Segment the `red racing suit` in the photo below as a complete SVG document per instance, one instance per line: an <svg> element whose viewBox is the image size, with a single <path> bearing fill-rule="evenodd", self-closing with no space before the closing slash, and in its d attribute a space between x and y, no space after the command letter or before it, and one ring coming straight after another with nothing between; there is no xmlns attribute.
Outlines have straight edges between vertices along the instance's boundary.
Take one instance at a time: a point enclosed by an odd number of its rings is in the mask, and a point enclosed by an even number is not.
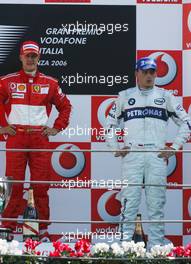
<svg viewBox="0 0 191 264"><path fill-rule="evenodd" d="M53 127L59 130L65 129L68 126L71 109L71 105L69 99L64 95L59 87L57 80L38 72L33 76L26 74L22 69L21 71L1 77L0 82L0 100L1 122L0 126L4 126L12 124L16 127L16 135L12 136L9 135L6 143L6 148L30 149L35 148L44 149L48 149L48 137L42 135L42 129L47 123L49 115L51 111L52 105L55 105L59 113L57 118L54 123ZM6 176L10 176L15 180L24 180L26 167L28 165L30 170L31 180L42 180L46 181L50 180L49 174L50 158L51 153L45 152L10 152L12 151L6 153ZM26 205L26 200L23 199L23 184L13 184L11 197L8 204L3 212L2 217L6 218L8 217L15 218L22 214ZM49 219L49 202L48 193L49 185L44 184L33 184L35 202L39 215L39 219ZM16 222L4 221L2 225L14 229L16 226ZM40 229L46 229L48 224L40 224ZM6 113L6 118L3 112L4 110Z"/></svg>

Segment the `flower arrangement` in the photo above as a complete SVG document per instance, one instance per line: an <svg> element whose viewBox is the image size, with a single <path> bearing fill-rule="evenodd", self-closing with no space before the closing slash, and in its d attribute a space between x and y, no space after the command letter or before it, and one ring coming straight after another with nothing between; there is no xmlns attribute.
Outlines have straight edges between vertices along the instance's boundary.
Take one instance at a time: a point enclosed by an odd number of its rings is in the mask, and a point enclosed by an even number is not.
<svg viewBox="0 0 191 264"><path fill-rule="evenodd" d="M19 242L13 241L9 243L5 240L0 239L0 263L10 264L15 263L35 264L46 263L59 263L78 264L83 263L92 264L96 263L103 264L116 263L114 264L123 263L133 263L131 264L139 263L143 264L156 263L164 264L165 263L191 263L191 243L184 247L183 246L175 247L171 244L163 246L156 245L148 252L146 251L144 242L134 243L134 241L128 242L122 242L121 244L115 243L109 245L105 243L98 243L92 246L87 240L82 239L76 242L74 246L69 245L58 241L52 243L54 250L49 252L42 252L37 249L41 242L35 241L31 239L27 239L24 244L25 248L22 252L19 248Z"/></svg>

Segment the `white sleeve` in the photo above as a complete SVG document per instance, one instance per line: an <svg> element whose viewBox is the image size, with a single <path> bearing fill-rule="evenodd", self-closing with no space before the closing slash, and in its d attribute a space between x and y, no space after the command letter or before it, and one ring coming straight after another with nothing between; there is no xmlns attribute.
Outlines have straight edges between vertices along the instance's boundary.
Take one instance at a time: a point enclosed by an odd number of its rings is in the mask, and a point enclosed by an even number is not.
<svg viewBox="0 0 191 264"><path fill-rule="evenodd" d="M175 138L171 147L172 147L175 149L180 149L183 145L189 139L191 131L191 117L185 110L182 106L177 100L175 96L174 96L169 92L167 92L167 108L168 116L172 118L172 119L179 127L179 129L176 138Z"/></svg>
<svg viewBox="0 0 191 264"><path fill-rule="evenodd" d="M121 112L120 101L119 97L117 98L113 104L113 105L108 115L106 120L106 124L105 131L106 131L105 136L106 141L108 146L112 149L119 149L119 144L117 139L116 130L117 132L119 128L120 130L120 121Z"/></svg>

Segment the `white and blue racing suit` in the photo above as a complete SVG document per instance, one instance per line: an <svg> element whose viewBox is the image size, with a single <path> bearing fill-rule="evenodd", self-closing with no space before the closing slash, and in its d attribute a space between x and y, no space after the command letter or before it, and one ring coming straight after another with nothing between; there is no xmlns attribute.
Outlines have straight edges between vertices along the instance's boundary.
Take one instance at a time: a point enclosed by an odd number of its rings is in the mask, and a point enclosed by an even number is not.
<svg viewBox="0 0 191 264"><path fill-rule="evenodd" d="M190 136L191 128L191 119L190 117L172 94L169 91L155 86L149 90L142 90L137 87L127 89L120 93L107 118L107 123L106 127L109 132L106 136L106 140L109 146L113 149L119 149L119 145L114 131L122 122L124 128L127 132L124 138L124 145L132 148L130 149L160 149L164 148L166 143L167 127L169 116L179 127L179 131L171 146L173 149L180 149ZM122 180L128 180L129 183L142 184L144 179L144 184L166 184L167 172L167 164L164 159L158 157L159 152L131 152L122 159ZM140 186L123 187L120 193L122 207L121 212L121 221L135 221L140 203L142 187ZM148 212L148 216L149 220L160 220L164 219L164 210L166 191L166 187L161 187L145 186L146 201ZM159 244L163 244L164 234L164 223L151 223L149 226L148 237L149 243L148 247ZM134 224L130 223L125 223L120 226L121 235L125 232L129 237L130 241L134 232Z"/></svg>

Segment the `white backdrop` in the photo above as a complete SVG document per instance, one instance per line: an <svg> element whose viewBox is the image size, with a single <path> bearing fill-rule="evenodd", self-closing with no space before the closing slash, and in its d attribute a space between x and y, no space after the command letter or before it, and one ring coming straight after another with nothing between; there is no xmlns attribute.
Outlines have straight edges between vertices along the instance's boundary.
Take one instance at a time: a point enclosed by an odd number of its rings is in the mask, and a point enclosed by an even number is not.
<svg viewBox="0 0 191 264"><path fill-rule="evenodd" d="M164 83L163 87L174 91L174 94L178 96L180 101L191 114L191 77L190 73L191 65L191 28L190 24L191 4L191 0L185 0L169 1L165 4L166 1L162 0L157 4L155 0L93 0L88 3L69 3L73 4L96 5L136 5L137 19L137 57L144 55L151 55L159 51L161 55L158 61L160 68L159 77ZM119 203L116 196L117 192L105 189L104 190L87 188L83 188L68 190L54 186L49 189L50 205L50 219L79 220L103 220L119 219ZM113 97L109 96L69 95L73 106L73 110L70 127L92 127L100 129L108 108ZM77 178L87 180L120 179L120 160L114 158L110 153L92 153L91 155L86 153L84 156L86 162L84 168L73 179ZM191 188L185 189L172 188L167 190L167 202L165 212L165 219L171 219L176 220L187 219L191 220ZM169 162L168 167L169 171L168 182L173 183L180 183L191 184L191 159L190 154L178 154L176 158L172 157ZM59 135L50 139L52 147L56 147L67 142L76 145L80 148L99 149L104 149L106 146L102 139L89 134L69 137L60 133ZM100 232L101 228L107 231L112 230L113 226L107 224L65 225L51 224L48 231L54 237L63 233L61 232L77 232L76 230L84 232ZM176 244L185 244L190 240L191 228L191 224L166 224L166 237ZM2 1L0 3L46 4L44 0L12 0ZM168 137L168 143L172 142L177 130L176 126L170 122ZM144 197L140 206L140 211L143 215L143 219L147 219L147 215L144 201ZM5 161L4 153L0 152L1 162L1 174L4 174ZM64 177L57 174L52 167L51 175L53 179L58 180L66 179ZM168 73L175 76L169 81L165 80ZM191 149L191 143L187 143L183 149ZM53 110L50 125L57 111ZM145 233L147 233L147 225L144 226ZM14 233L19 235L20 228ZM176 66L172 68L174 61ZM4 147L4 143L1 143L1 147ZM59 5L60 1L56 1Z"/></svg>

